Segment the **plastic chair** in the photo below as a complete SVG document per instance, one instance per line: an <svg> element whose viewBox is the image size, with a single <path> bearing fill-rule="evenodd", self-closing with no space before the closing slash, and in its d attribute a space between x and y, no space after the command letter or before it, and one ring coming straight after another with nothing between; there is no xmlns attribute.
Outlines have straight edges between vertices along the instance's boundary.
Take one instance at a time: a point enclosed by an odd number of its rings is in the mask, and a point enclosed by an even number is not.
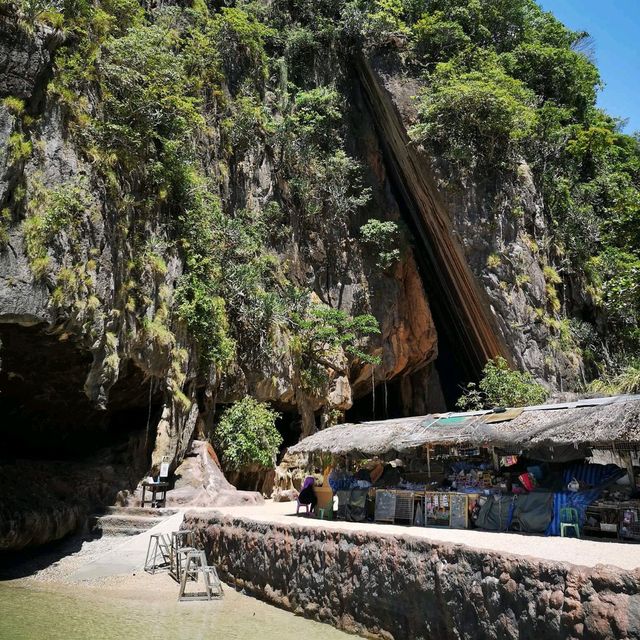
<svg viewBox="0 0 640 640"><path fill-rule="evenodd" d="M306 504L300 503L298 496L296 511L296 515L298 515L301 507L305 507L305 513L308 515L310 512L311 504ZM305 480L301 489L300 494L305 489L311 486L313 486L314 482L314 478L310 476L305 479Z"/></svg>
<svg viewBox="0 0 640 640"><path fill-rule="evenodd" d="M579 517L577 509L570 507L562 507L560 510L560 523L561 537L565 537L565 532L569 529L573 529L577 538L580 538L580 534Z"/></svg>
<svg viewBox="0 0 640 640"><path fill-rule="evenodd" d="M310 504L302 504L299 502L297 502L296 513L296 515L299 515L299 512L301 508L305 508L305 514L309 515Z"/></svg>

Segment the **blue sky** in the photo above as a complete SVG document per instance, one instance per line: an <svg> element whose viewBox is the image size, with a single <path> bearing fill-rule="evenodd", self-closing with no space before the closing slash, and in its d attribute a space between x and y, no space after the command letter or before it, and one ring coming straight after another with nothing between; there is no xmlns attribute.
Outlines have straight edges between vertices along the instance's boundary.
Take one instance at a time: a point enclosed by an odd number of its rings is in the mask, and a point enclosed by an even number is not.
<svg viewBox="0 0 640 640"><path fill-rule="evenodd" d="M550 11L571 29L588 31L595 41L595 57L603 80L606 86L599 96L599 103L609 114L629 119L625 132L630 133L640 130L640 0L538 0L545 10Z"/></svg>

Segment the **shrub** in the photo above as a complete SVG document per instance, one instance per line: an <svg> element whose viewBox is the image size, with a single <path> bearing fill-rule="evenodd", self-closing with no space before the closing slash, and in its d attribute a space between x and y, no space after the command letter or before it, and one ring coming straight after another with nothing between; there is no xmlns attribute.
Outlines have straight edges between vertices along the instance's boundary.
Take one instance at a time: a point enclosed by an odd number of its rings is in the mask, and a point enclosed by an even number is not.
<svg viewBox="0 0 640 640"><path fill-rule="evenodd" d="M19 116L23 114L25 108L25 104L23 99L12 96L8 96L2 100L2 104L14 115Z"/></svg>
<svg viewBox="0 0 640 640"><path fill-rule="evenodd" d="M228 334L228 322L226 311L225 302L205 280L196 273L191 272L183 275L179 282L176 292L176 299L178 306L178 316L185 321L199 348L203 364L213 364L219 367L229 364L235 354L235 344Z"/></svg>
<svg viewBox="0 0 640 640"><path fill-rule="evenodd" d="M397 246L399 235L398 225L394 222L390 221L383 222L376 219L371 219L360 228L360 234L363 242L375 248L378 252L376 264L380 269L384 270L388 269L400 259L400 252Z"/></svg>
<svg viewBox="0 0 640 640"><path fill-rule="evenodd" d="M241 67L246 72L253 71L254 77L259 78L259 74L264 77L267 72L267 63L268 59L265 50L265 41L274 36L276 32L256 19L256 17L237 7L225 7L214 16L212 34L220 50L227 52L226 59Z"/></svg>
<svg viewBox="0 0 640 640"><path fill-rule="evenodd" d="M486 364L483 370L483 376L478 385L474 383L469 383L457 403L457 407L463 410L489 409L497 406L514 407L519 407L538 404L545 401L548 396L548 392L541 384L537 383L530 373L511 369L505 359L500 356Z"/></svg>
<svg viewBox="0 0 640 640"><path fill-rule="evenodd" d="M341 349L347 354L363 362L376 365L380 363L380 359L365 352L361 347L363 341L368 336L380 333L378 322L371 314L364 314L353 317L339 309L319 304L313 304L308 308L304 317L296 319L296 328L302 344L302 349L309 359L324 366L331 365L331 359L338 355Z"/></svg>
<svg viewBox="0 0 640 640"><path fill-rule="evenodd" d="M12 162L16 163L27 159L31 155L32 149L32 143L25 138L23 134L19 133L14 133L9 136L8 145L10 152L10 158Z"/></svg>
<svg viewBox="0 0 640 640"><path fill-rule="evenodd" d="M81 176L49 189L37 184L29 204L29 213L23 224L26 243L26 250L33 273L38 278L46 274L50 261L47 255L47 247L51 245L59 234L65 233L74 247L78 238L80 224L85 216L90 216L96 211L96 203L89 189L88 181Z"/></svg>
<svg viewBox="0 0 640 640"><path fill-rule="evenodd" d="M554 313L558 313L561 309L561 305L556 286L562 283L562 279L556 270L551 265L546 265L543 271L545 279L545 286L547 301Z"/></svg>
<svg viewBox="0 0 640 640"><path fill-rule="evenodd" d="M296 139L300 139L300 143L305 146L310 144L324 148L330 148L335 144L336 130L342 116L339 99L339 95L334 89L327 87L318 87L308 91L301 91L296 94L293 111L286 124L295 134Z"/></svg>
<svg viewBox="0 0 640 640"><path fill-rule="evenodd" d="M502 264L501 258L499 254L494 252L490 254L487 258L486 264L487 268L492 269L496 269Z"/></svg>
<svg viewBox="0 0 640 640"><path fill-rule="evenodd" d="M600 82L597 69L589 59L581 53L565 47L561 48L546 46L540 43L524 43L508 54L503 55L502 60L510 74L526 83L536 94L545 100L550 100L557 104L567 105L581 117L595 102L596 90Z"/></svg>
<svg viewBox="0 0 640 640"><path fill-rule="evenodd" d="M365 29L369 37L373 39L381 38L389 34L398 33L407 33L407 27L404 21L404 8L402 0L374 0L371 4L370 11L367 13Z"/></svg>
<svg viewBox="0 0 640 640"><path fill-rule="evenodd" d="M244 466L256 464L266 468L271 468L275 466L275 458L283 439L275 425L275 421L279 417L278 413L270 409L266 403L261 403L248 396L241 400L237 402L223 413L215 432L216 445L222 453L222 461L225 468L237 470Z"/></svg>
<svg viewBox="0 0 640 640"><path fill-rule="evenodd" d="M0 209L0 249L9 243L9 229L11 225L12 219L11 211L7 208Z"/></svg>
<svg viewBox="0 0 640 640"><path fill-rule="evenodd" d="M626 365L617 373L606 373L600 378L591 382L589 386L589 391L597 393L603 393L608 395L640 393L640 361L636 361Z"/></svg>

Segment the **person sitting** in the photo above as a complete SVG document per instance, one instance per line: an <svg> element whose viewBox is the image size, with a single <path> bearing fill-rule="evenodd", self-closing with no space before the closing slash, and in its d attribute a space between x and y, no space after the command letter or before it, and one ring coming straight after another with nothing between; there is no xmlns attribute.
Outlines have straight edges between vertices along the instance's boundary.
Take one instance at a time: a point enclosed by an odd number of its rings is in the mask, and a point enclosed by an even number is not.
<svg viewBox="0 0 640 640"><path fill-rule="evenodd" d="M305 479L305 480L297 500L299 505L310 505L310 511L314 513L318 501L313 488L314 484L314 478L310 476Z"/></svg>

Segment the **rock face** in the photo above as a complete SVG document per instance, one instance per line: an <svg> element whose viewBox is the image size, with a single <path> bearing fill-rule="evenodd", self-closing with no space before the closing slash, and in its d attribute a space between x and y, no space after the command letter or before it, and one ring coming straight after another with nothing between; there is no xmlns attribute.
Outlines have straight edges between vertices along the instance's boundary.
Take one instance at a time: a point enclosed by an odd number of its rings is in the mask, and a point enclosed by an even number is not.
<svg viewBox="0 0 640 640"><path fill-rule="evenodd" d="M197 531L197 537L226 580L251 591L270 602L301 615L332 624L347 631L380 638L459 640L535 639L556 640L582 639L599 640L640 638L640 573L599 567L588 569L565 564L529 560L457 546L387 536L272 525L245 520L187 514L184 526Z"/></svg>
<svg viewBox="0 0 640 640"><path fill-rule="evenodd" d="M375 266L376 253L359 242L359 227L370 216L400 220L400 211L390 189L373 123L364 125L365 135L352 141L361 154L379 163L366 168L374 200L340 240L340 262L347 265L339 281L326 276L327 248L314 229L295 221L295 239L279 251L282 262L290 265L290 277L298 284L314 290L318 298L353 314L371 312L379 319L381 334L370 341L367 349L382 356L379 367L355 366L349 373L331 374L326 389L312 396L301 389L300 378L285 332L274 338L281 357L239 360L225 371L204 377L198 373L197 348L192 336L172 327L173 333L163 332L162 322L171 317L175 288L184 270L183 258L161 211L154 213L142 229L120 212L102 177L69 125L68 108L48 87L56 75L56 58L65 36L41 23L28 30L12 16L0 15L0 199L4 240L0 245L0 403L4 417L0 429L8 461L28 450L27 457L90 459L103 447L112 446L128 433L141 435L144 444L136 453L140 475L157 472L161 461L168 457L174 470L185 457L196 429L209 431L216 403L230 403L248 393L301 416L303 432L312 432L329 412L349 410L356 398L371 391L371 380L422 380L437 355L437 335L417 264L410 247L391 271L383 273ZM226 180L221 198L231 211L264 207L283 186L268 152L259 140L233 160L233 173ZM46 216L61 198L75 202L74 224L63 224L49 240L44 252L36 258L28 228L34 208L41 207ZM161 255L162 267L139 266L139 248L134 242L141 232ZM50 537L56 538L82 519L72 508ZM141 307L131 308L130 287L134 280ZM100 108L98 95L84 95L92 109ZM15 154L16 141L24 144L24 153ZM45 542L45 534L34 537L34 541ZM119 489L132 489L126 481Z"/></svg>
<svg viewBox="0 0 640 640"><path fill-rule="evenodd" d="M120 246L111 208L93 169L68 130L63 111L55 98L46 94L47 82L52 76L56 49L61 43L59 34L40 26L30 33L6 18L1 21L0 59L6 72L0 80L0 98L20 98L33 122L27 126L5 105L0 106L0 202L12 213L7 242L0 250L0 334L7 359L11 359L12 342L21 346L30 338L45 351L48 341L62 339L69 347L69 356L86 360L68 386L85 395L98 412L111 410L110 404L143 411L150 397L154 404L153 425L157 433L154 463L168 454L176 463L183 455L198 416L175 405L167 393L167 347L142 327L140 319L129 315L120 302L126 261L131 259L133 247L127 244ZM409 249L393 273L379 274L373 264L375 256L358 242L355 220L345 281L330 283L322 298L353 314L370 308L381 324L381 338L372 341L370 349L381 354L383 363L375 370L376 381L405 377L436 358L436 332L416 263ZM278 361L251 368L243 364L229 370L217 391L219 402L229 402L248 393L304 414L308 429L313 428L313 413L324 407L342 410L350 408L354 397L370 391L371 369L354 370L351 377L336 376L324 396L311 398L300 395L294 363L286 357L287 337L282 335L285 355ZM70 184L82 190L86 199L78 234L62 229L46 252L50 275L38 278L27 250L24 227L25 204L37 200L40 192L67 188ZM243 158L236 180L228 183L228 198L238 208L263 205L277 180L272 166L259 148ZM170 248L165 252L166 272L158 276L148 273L138 276L148 303L143 320L153 320L162 310L184 268L177 252ZM302 229L302 236L283 257L312 284L321 280L325 257L312 229ZM374 183L377 215L398 219L400 215L382 167L369 176ZM136 377L148 385L136 398L115 399L114 386L129 375ZM82 278L82 286L63 302L53 296L60 294L60 276L82 265L73 283ZM11 158L9 138L17 133L30 141L34 152L17 162ZM193 398L194 346L187 335L174 346L188 351L186 393ZM160 219L147 233L160 245L173 246ZM370 128L362 153L380 154L375 135ZM24 379L24 394L31 394L29 376L15 370L13 380ZM110 421L104 414L99 422Z"/></svg>
<svg viewBox="0 0 640 640"><path fill-rule="evenodd" d="M245 33L229 22L223 31L199 36L232 38L232 45L215 47L216 72L186 83L179 91L203 94L172 97L164 102L197 105L189 117L204 124L191 132L189 154L178 172L168 159L179 144L165 131L141 154L145 162L131 163L129 128L137 115L118 116L134 98L127 88L123 107L112 106L118 91L104 83L127 34L115 16L103 43L81 41L95 25L55 30L43 18L28 26L11 4L0 8L0 407L0 435L10 464L26 450L28 459L85 461L133 436L144 444L135 450L135 468L156 474L166 458L174 471L188 455L194 435L210 436L219 408L250 394L289 415L297 435L308 435L367 401L366 418L377 412L375 388L383 384L385 411L389 384L395 413L421 414L446 408L463 383L477 376L488 358L501 354L552 384L570 382L580 365L559 354L550 368L553 340L549 329L534 318L548 291L521 224L491 210L488 195L476 184L461 192L442 190L437 181L448 169L410 144L407 132L415 116L411 98L419 89L419 78L393 57L342 50L304 69L293 59L257 73L264 60L248 58L255 43L234 41ZM242 330L253 317L243 306L245 292L232 289L227 301L207 290L202 322L210 333L234 325L236 350L223 367L202 363L203 346L180 311L180 287L205 260L188 258L188 248L198 239L180 232L181 219L196 206L178 197L192 168L197 175L190 187L207 182L206 214L218 206L227 221L252 225L255 216L272 216L261 250L275 264L270 287L293 299L302 290L309 299L352 316L373 315L381 330L360 345L380 362L371 365L344 349L309 383L293 319L260 326L253 343ZM305 124L304 103L334 93L339 122L329 134L340 141L307 176L304 155L295 156ZM371 220L396 224L402 230L393 263L380 266L381 248L363 239L362 227ZM345 215L322 209L335 193L316 188L328 157L348 167L335 183ZM524 165L516 189L528 217L535 216L538 195ZM501 225L500 250L513 258L487 270L487 260L496 247L495 220ZM169 14L144 3L146 36ZM515 263L528 265L527 284L508 286L516 277ZM82 45L96 54L94 71L84 70ZM251 484L267 492L273 480L254 473ZM300 119L292 140L282 124L294 115ZM172 28L199 22L190 8ZM254 298L272 301L259 281ZM205 474L203 459L184 475ZM197 286L182 301L195 306ZM207 218L209 227L191 234L213 233L214 218ZM130 147L108 146L123 136ZM176 52L170 51L160 66L169 66ZM283 160L290 155L298 160L293 169ZM210 494L200 485L200 501ZM290 106L302 97L298 113ZM211 273L199 285L220 277ZM223 305L222 320L213 315ZM179 14L183 4L170 3Z"/></svg>
<svg viewBox="0 0 640 640"><path fill-rule="evenodd" d="M424 152L411 151L422 164L435 201L425 206L426 211L438 209L439 226L451 230L451 241L464 255L463 259L454 252L442 254L436 261L436 269L454 269L458 259L458 275L448 277L449 296L460 296L447 310L450 316L470 303L476 315L469 315L468 324L477 335L468 337L465 358L473 363L475 352L485 348L490 356L503 355L521 369L528 370L545 383L560 390L574 388L583 373L580 354L559 348L559 331L544 313L555 295L553 282L547 281L539 253L547 235L542 216L542 204L529 167L523 162L512 179L503 178L500 186L509 193L497 203L492 182L484 183L466 179L463 184L456 180L456 170L437 157L430 157ZM396 51L372 52L361 61L360 74L374 106L379 112L379 125L384 128L384 139L393 145L389 124L395 118L405 139L399 147L409 149L407 132L417 121L416 97L422 86L419 76L402 62L402 45ZM470 282L465 290L459 278L468 267L473 275L463 274ZM437 247L447 244L441 236L431 243ZM416 192L415 184L408 184L407 188L412 197ZM482 353L476 358L483 363Z"/></svg>
<svg viewBox="0 0 640 640"><path fill-rule="evenodd" d="M410 145L405 123L391 97L398 94L397 86L386 88L367 60L361 59L358 65L358 73L384 148L386 160L391 169L408 222L412 223L415 238L421 249L419 257L423 264L423 273L428 274L433 292L432 304L439 317L442 332L449 335L449 341L461 350L460 362L470 378L479 373L488 359L509 354L505 344L496 330L489 312L488 301L481 293L464 255L460 244L453 234L451 219L429 175L429 168L424 159ZM400 91L403 99L406 92Z"/></svg>
<svg viewBox="0 0 640 640"><path fill-rule="evenodd" d="M144 450L144 439L134 435L109 448L87 457L83 461L31 459L29 450L22 451L22 456L11 461L3 460L0 466L0 481L2 488L2 497L0 501L0 550L16 550L57 540L83 527L96 505L114 504L122 492L133 491L145 469L145 458L139 454Z"/></svg>
<svg viewBox="0 0 640 640"><path fill-rule="evenodd" d="M194 440L188 453L175 472L176 479L174 488L167 494L167 505L172 506L220 506L244 504L260 504L264 502L262 496L257 492L239 491L227 481L220 467L215 454L211 445L203 441Z"/></svg>

